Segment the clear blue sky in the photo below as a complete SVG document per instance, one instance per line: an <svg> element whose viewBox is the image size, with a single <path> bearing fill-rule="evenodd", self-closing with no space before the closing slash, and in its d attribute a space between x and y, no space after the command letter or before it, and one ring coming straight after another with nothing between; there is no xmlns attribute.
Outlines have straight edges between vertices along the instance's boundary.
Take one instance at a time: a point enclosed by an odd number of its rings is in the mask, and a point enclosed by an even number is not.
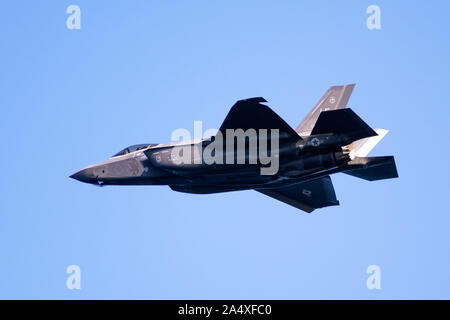
<svg viewBox="0 0 450 320"><path fill-rule="evenodd" d="M448 14L450 7L449 1L181 1L2 1L0 5L0 99L1 167L3 171L0 183L0 298L148 298L153 299L230 298L292 299L307 298L450 298L450 230L448 148L450 51ZM391 130L371 155L395 155L400 178L373 183L340 174L332 176L340 205L307 214L253 191L198 196L173 192L166 186L116 187L99 188L72 180L68 176L86 165L102 161L129 144L168 141L175 128L193 129L193 120L202 120L205 128L218 127L235 100L262 95L276 112L295 128L330 85L358 83L348 105L370 125ZM369 31L366 27L366 7L374 3L381 7L382 30ZM382 270L381 291L366 289L366 268L375 263ZM75 264L81 267L82 290L66 289L66 267ZM81 30L66 29L66 8L72 3L81 7Z"/></svg>

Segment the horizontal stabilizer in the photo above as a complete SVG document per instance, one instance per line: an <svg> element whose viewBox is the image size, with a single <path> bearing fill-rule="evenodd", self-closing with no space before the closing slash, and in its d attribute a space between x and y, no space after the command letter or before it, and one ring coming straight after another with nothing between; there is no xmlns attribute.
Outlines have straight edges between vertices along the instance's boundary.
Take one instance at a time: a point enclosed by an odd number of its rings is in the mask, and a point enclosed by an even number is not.
<svg viewBox="0 0 450 320"><path fill-rule="evenodd" d="M343 170L344 173L363 179L370 181L383 180L381 179L397 178L398 176L397 170L394 158L393 156L385 156L381 157L357 157L353 160L348 163L348 167Z"/></svg>
<svg viewBox="0 0 450 320"><path fill-rule="evenodd" d="M342 109L321 112L319 117L310 135L327 134L341 134L346 136L352 142L361 139L377 135L377 133L371 128L355 113L350 108Z"/></svg>
<svg viewBox="0 0 450 320"><path fill-rule="evenodd" d="M309 213L315 209L330 206L339 205L339 201L337 200L332 182L330 176L326 176L317 179L286 187L267 189L255 189L257 191Z"/></svg>

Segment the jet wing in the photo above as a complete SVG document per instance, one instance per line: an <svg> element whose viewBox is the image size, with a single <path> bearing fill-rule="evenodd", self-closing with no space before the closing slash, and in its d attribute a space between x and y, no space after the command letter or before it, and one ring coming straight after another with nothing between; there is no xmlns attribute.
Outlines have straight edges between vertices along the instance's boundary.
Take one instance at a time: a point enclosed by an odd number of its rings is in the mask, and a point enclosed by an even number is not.
<svg viewBox="0 0 450 320"><path fill-rule="evenodd" d="M341 109L345 108L347 104L351 94L354 88L355 84L349 84L351 85L337 86L333 86L329 88L319 101L312 109L305 118L298 126L295 131L302 137L309 136L321 112L325 111Z"/></svg>
<svg viewBox="0 0 450 320"><path fill-rule="evenodd" d="M279 129L280 138L284 138L296 142L302 138L279 116L270 108L262 103L267 101L261 97L256 98L251 98L237 101L233 106L226 117L219 130L225 137L226 130L230 129L234 130L239 129L245 130L252 129L256 130L265 129Z"/></svg>
<svg viewBox="0 0 450 320"><path fill-rule="evenodd" d="M339 201L337 200L332 182L330 176L326 176L321 178L294 185L293 186L270 189L255 189L257 191L309 213L315 209L330 206L339 205Z"/></svg>

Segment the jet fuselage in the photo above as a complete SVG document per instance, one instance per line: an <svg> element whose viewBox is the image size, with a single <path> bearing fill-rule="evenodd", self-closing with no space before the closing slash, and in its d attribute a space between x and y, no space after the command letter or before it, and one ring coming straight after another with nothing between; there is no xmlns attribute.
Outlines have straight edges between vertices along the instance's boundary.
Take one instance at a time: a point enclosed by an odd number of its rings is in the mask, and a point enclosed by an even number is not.
<svg viewBox="0 0 450 320"><path fill-rule="evenodd" d="M168 185L175 191L200 194L252 189L305 211L310 212L318 208L338 205L330 174L341 172L370 181L399 177L393 156L365 157L388 131L381 129L372 129L359 116L346 106L354 85L332 86L309 113L295 130L266 105L262 104L265 100L261 97L241 100L234 104L215 136L202 140L164 144L145 144L130 146L103 162L88 167L70 176L80 181L102 186L109 185Z"/></svg>

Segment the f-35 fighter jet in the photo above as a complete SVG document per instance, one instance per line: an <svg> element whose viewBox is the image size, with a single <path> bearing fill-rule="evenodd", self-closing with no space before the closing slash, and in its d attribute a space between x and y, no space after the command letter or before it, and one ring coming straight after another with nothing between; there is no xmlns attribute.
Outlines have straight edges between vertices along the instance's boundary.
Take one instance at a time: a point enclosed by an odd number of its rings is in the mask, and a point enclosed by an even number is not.
<svg viewBox="0 0 450 320"><path fill-rule="evenodd" d="M329 175L340 172L371 181L398 177L394 156L367 157L368 152L386 135L387 130L371 128L350 109L346 106L355 85L333 86L328 90L295 130L266 105L264 98L252 98L239 101L235 103L215 136L195 141L186 141L164 144L140 144L127 147L104 162L87 167L70 177L83 182L100 185L169 185L172 190L189 193L203 194L252 189L309 213L315 209L339 204Z"/></svg>

